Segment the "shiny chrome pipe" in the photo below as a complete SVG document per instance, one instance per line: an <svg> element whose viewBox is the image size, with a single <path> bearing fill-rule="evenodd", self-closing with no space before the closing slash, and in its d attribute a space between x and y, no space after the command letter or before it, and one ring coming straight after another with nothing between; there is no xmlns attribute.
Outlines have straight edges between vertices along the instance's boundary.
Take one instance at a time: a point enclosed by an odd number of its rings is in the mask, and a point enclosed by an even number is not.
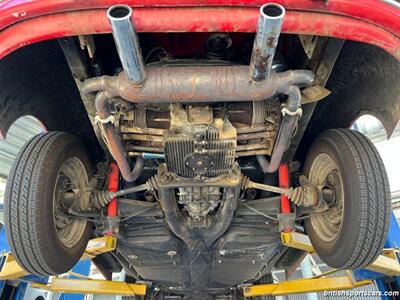
<svg viewBox="0 0 400 300"><path fill-rule="evenodd" d="M273 59L278 42L285 13L285 9L281 5L273 3L266 3L260 9L260 15L258 21L257 31L254 42L249 70L251 82L261 82L269 78L271 72Z"/></svg>
<svg viewBox="0 0 400 300"><path fill-rule="evenodd" d="M145 80L146 74L145 65L143 59L137 34L134 28L134 25L131 18L132 16L132 8L126 5L116 5L109 8L107 12L107 16L112 28L112 32L121 62L124 69L129 80L130 81L135 84L140 84Z"/></svg>

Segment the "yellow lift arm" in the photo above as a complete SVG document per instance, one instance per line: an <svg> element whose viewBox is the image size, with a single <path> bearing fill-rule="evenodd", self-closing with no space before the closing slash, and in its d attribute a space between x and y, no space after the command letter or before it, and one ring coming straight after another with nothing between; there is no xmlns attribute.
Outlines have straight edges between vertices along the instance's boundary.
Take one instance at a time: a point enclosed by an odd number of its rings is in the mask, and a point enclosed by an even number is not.
<svg viewBox="0 0 400 300"><path fill-rule="evenodd" d="M21 268L15 260L11 253L5 253L4 255L3 253L4 260L0 273L0 280L13 280L29 275L26 271Z"/></svg>
<svg viewBox="0 0 400 300"><path fill-rule="evenodd" d="M243 287L245 296L250 297L266 295L284 295L300 293L350 289L373 283L369 280L355 282L349 272L347 276L330 278L326 277L338 270L334 270L329 272L310 278L270 284L256 285ZM146 295L147 286L144 284L130 284L123 282L118 282L103 280L95 280L71 273L73 275L85 279L71 279L54 277L48 284L35 283L31 283L32 287L43 289L55 292L113 295L121 295L125 296L134 295ZM400 276L400 265L397 260L395 249L388 249L383 252L374 263L367 267L367 269L392 276ZM92 258L100 254L114 250L116 245L116 237L107 236L94 239L89 242L82 259ZM25 276L29 274L22 269L14 259L10 253L7 253L0 271L0 280L14 280ZM294 232L281 234L282 243L286 246L306 251L310 253L315 252L307 236L303 234Z"/></svg>
<svg viewBox="0 0 400 300"><path fill-rule="evenodd" d="M83 280L79 279L57 278L53 278L50 284L31 283L31 287L40 289L47 290L54 292L75 293L91 294L110 295L120 295L124 296L139 295L143 296L147 294L146 293L147 286L143 284L129 284L124 282L101 280Z"/></svg>
<svg viewBox="0 0 400 300"><path fill-rule="evenodd" d="M302 279L271 284L267 284L248 286L243 287L245 297L251 297L269 295L277 296L278 295L284 295L300 293L316 292L338 290L343 290L350 289L365 285L371 284L374 281L366 280L355 282L349 271L347 276L335 277L330 278L324 277L340 270L333 270L311 278ZM376 261L367 267L366 269L392 276L400 276L400 265L396 257L396 250L393 249L383 250L383 254L378 257ZM315 251L307 235L296 232L282 232L281 237L282 243L287 246L312 253Z"/></svg>
<svg viewBox="0 0 400 300"><path fill-rule="evenodd" d="M386 275L393 276L400 276L400 265L397 259L396 254L397 249L385 249L382 254L373 263L366 267L367 270L378 272ZM282 232L281 237L282 243L286 246L302 250L312 253L315 251L307 235L296 232Z"/></svg>
<svg viewBox="0 0 400 300"><path fill-rule="evenodd" d="M123 282L91 279L80 274L70 272L68 274L85 279L74 279L53 277L48 284L45 284L30 282L31 287L47 290L54 292L75 293L113 295L120 295L127 296L138 295L142 296L146 295L147 286L144 284L130 284ZM95 257L97 255L114 250L116 246L116 238L111 236L105 236L90 240L84 254L81 259L83 260ZM3 254L5 258L0 270L0 280L14 280L29 275L26 271L21 268L15 260L11 253Z"/></svg>

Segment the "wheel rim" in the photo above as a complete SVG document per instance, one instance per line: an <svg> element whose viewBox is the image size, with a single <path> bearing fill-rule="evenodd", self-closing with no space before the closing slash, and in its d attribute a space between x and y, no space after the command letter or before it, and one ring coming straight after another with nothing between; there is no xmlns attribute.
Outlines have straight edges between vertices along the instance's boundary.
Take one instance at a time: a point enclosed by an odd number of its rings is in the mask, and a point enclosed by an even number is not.
<svg viewBox="0 0 400 300"><path fill-rule="evenodd" d="M83 191L88 185L88 177L83 163L77 158L69 158L62 165L56 179L56 183L53 195L53 213L55 229L58 238L65 247L72 248L80 241L84 233L86 226L86 221L72 217L67 213L71 203L67 203L65 195L68 193L75 196L71 201L79 201L81 197L80 191Z"/></svg>
<svg viewBox="0 0 400 300"><path fill-rule="evenodd" d="M309 180L312 185L319 186L328 186L333 189L335 195L335 199L333 203L328 203L329 207L328 211L325 212L320 215L312 216L310 220L312 226L319 238L325 242L331 242L337 237L342 227L344 211L344 197L343 182L341 175L335 162L328 154L322 153L317 156L313 162L309 174Z"/></svg>

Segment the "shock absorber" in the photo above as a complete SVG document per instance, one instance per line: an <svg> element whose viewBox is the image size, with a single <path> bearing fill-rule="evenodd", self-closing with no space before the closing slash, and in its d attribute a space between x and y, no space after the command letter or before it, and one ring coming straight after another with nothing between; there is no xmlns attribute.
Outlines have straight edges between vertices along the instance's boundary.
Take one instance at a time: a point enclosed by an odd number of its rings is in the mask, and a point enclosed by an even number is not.
<svg viewBox="0 0 400 300"><path fill-rule="evenodd" d="M280 188L288 189L289 187L289 171L288 166L285 162L285 164L281 164L279 168L279 184ZM281 194L281 213L284 215L289 215L291 211L290 210L290 203L289 198L286 194ZM284 232L288 232L292 231L291 223L289 222L285 223L285 225L282 231Z"/></svg>
<svg viewBox="0 0 400 300"><path fill-rule="evenodd" d="M119 229L119 222L117 202L117 198L114 196L108 204L107 211L107 224L105 234L108 235L114 235L118 233ZM110 193L114 193L118 191L119 185L119 171L117 163L112 162L110 165L110 171L108 177L108 190Z"/></svg>

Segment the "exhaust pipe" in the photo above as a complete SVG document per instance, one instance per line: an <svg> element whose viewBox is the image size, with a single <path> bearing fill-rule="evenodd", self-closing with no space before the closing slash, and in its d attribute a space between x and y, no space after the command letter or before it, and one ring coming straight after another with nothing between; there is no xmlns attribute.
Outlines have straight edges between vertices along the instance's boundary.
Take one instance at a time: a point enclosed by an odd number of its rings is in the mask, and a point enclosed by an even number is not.
<svg viewBox="0 0 400 300"><path fill-rule="evenodd" d="M137 34L131 19L132 15L132 8L126 5L116 5L109 8L107 12L107 16L111 25L112 32L121 62L128 79L135 84L140 84L146 79L146 72L144 63Z"/></svg>
<svg viewBox="0 0 400 300"><path fill-rule="evenodd" d="M285 13L285 9L281 5L273 3L266 3L260 9L260 15L258 21L258 25L253 47L249 71L251 81L256 82L261 82L268 79L271 73L272 64L275 52L278 42Z"/></svg>
<svg viewBox="0 0 400 300"><path fill-rule="evenodd" d="M285 10L281 5L274 3L267 3L260 7L260 15L258 21L258 25L253 47L249 71L251 81L258 83L264 82L270 79L273 60L281 31L283 21L285 14ZM269 162L264 155L257 155L257 159L264 173L273 173L277 171L282 160L284 154L290 142L294 130L302 112L300 106L301 96L299 87L295 84L291 84L286 90L279 91L289 96L286 105L282 111L284 115L282 119L270 160Z"/></svg>
<svg viewBox="0 0 400 300"><path fill-rule="evenodd" d="M109 99L116 96L112 94L105 91L101 91L96 94L95 103L97 114L96 120L99 124L106 142L108 148L112 156L116 162L118 166L122 176L127 182L133 182L137 180L141 175L144 164L144 160L141 156L136 158L134 166L132 170L126 156L125 148L122 142L119 134L117 133L115 125L113 123L113 116L110 111L108 103Z"/></svg>
<svg viewBox="0 0 400 300"><path fill-rule="evenodd" d="M257 160L261 168L264 173L273 173L277 171L282 161L283 156L289 145L299 119L300 119L302 112L301 105L300 107L301 99L301 93L299 87L294 85L289 87L286 93L288 97L286 104L282 110L283 117L281 122L275 142L270 161L263 155L257 155Z"/></svg>
<svg viewBox="0 0 400 300"><path fill-rule="evenodd" d="M154 65L145 69L138 38L131 20L132 10L129 6L117 5L110 8L107 13L112 29L115 41L124 70L117 76L106 76L88 79L83 84L81 88L82 93L98 92L95 101L99 120L104 130L106 139L112 154L120 169L123 177L126 181L135 181L140 174L143 164L142 160L138 159L132 171L126 157L126 152L112 122L113 117L108 106L109 99L120 97L127 101L138 103L157 103L166 102L170 103L185 102L260 101L281 94L289 96L286 105L282 110L284 117L280 126L271 157L269 162L263 155L257 157L264 171L271 173L277 170L287 147L301 113L300 102L301 98L299 86L311 84L314 79L313 71L301 70L288 71L278 74L271 70L273 58L278 41L285 12L284 8L277 4L269 3L260 7L260 14L250 66L224 66L170 67L161 67Z"/></svg>

